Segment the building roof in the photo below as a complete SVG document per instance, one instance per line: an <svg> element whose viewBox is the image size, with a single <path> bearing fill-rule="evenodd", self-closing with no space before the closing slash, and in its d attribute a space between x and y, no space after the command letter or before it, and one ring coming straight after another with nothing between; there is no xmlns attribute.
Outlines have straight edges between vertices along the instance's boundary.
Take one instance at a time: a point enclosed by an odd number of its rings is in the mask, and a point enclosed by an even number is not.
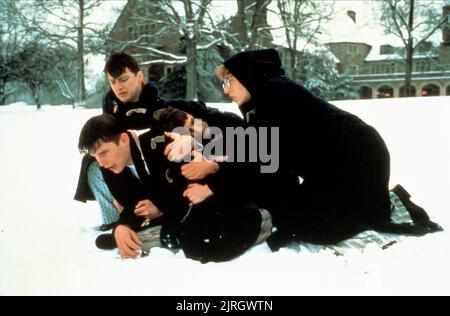
<svg viewBox="0 0 450 316"><path fill-rule="evenodd" d="M367 1L350 1L340 0L335 3L336 10L334 17L328 24L325 32L321 38L324 43L363 43L369 45L371 48L369 53L365 60L368 61L394 60L403 60L404 57L397 53L388 55L380 54L380 47L383 45L390 45L394 47L404 47L403 43L401 39L391 34L385 34L384 29L378 21L374 21L374 17L376 13L373 5L368 5ZM438 46L440 42L441 34L438 30L429 40L432 42L434 47ZM423 58L438 57L430 53L416 52L413 57L417 59ZM354 11L356 14L356 21L354 21L348 16L348 11Z"/></svg>

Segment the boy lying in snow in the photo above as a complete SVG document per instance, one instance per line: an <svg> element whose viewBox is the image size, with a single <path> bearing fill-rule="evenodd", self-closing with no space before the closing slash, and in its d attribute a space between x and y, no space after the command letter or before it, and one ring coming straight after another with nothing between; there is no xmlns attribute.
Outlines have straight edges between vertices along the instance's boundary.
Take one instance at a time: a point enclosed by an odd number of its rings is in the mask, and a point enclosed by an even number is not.
<svg viewBox="0 0 450 316"><path fill-rule="evenodd" d="M208 179L200 183L188 183L181 174L180 164L169 163L164 155L164 150L167 144L165 135L155 126L149 131L144 132L139 135L133 131L123 131L115 118L110 115L103 114L92 118L85 124L80 135L79 148L81 152L90 153L105 171L105 180L115 198L123 209L118 223L113 232L114 239L122 256L128 258L136 258L141 251L148 251L148 247L160 245L171 249L180 247L188 258L204 262L229 260L242 254L255 244L263 242L271 234L271 215L265 210L261 210L238 195L231 197L227 191L216 192L208 186ZM148 214L147 218L136 216L141 213ZM148 236L148 243L140 239Z"/></svg>

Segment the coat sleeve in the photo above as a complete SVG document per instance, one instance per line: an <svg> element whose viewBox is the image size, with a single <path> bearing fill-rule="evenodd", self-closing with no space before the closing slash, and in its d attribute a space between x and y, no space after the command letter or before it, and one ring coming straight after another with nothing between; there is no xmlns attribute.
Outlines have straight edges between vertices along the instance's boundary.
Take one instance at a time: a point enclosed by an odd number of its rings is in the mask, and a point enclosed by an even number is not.
<svg viewBox="0 0 450 316"><path fill-rule="evenodd" d="M110 90L105 96L103 99L102 108L104 114L113 114L113 106L112 104L114 99L112 90L111 92Z"/></svg>
<svg viewBox="0 0 450 316"><path fill-rule="evenodd" d="M88 169L91 163L95 162L95 159L91 156L86 154L83 158L80 171L78 183L76 191L74 198L74 200L85 203L89 200L95 200L95 198L88 184Z"/></svg>
<svg viewBox="0 0 450 316"><path fill-rule="evenodd" d="M206 181L211 189L219 200L226 201L231 196L236 200L250 201L254 193L257 188L255 186L261 181L258 181L259 173L259 164L256 162L236 162L228 161L219 163L219 169L217 173L209 177ZM206 120L210 126L218 126L222 131L223 135L224 155L229 156L226 149L227 137L226 128L232 128L241 127L245 128L245 123L239 116L233 113L219 111L216 109L208 109L208 115ZM248 147L245 149L248 151Z"/></svg>

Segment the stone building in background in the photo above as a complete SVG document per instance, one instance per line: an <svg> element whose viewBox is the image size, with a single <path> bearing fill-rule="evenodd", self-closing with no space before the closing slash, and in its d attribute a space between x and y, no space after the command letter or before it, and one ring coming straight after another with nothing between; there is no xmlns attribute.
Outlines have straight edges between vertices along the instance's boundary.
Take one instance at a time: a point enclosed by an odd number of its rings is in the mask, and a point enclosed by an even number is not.
<svg viewBox="0 0 450 316"><path fill-rule="evenodd" d="M340 73L347 73L351 75L354 83L358 87L360 99L385 98L402 97L406 95L404 87L405 67L405 49L387 44L383 44L376 46L367 43L370 39L370 34L365 33L357 35L357 31L349 35L349 39L339 38L338 42L327 43L328 47L338 60L338 69ZM442 41L438 44L431 42L425 42L415 50L413 58L413 68L412 85L416 96L450 96L450 16L442 29ZM444 16L449 14L450 6L444 6L443 11ZM356 24L356 14L351 15L354 24Z"/></svg>

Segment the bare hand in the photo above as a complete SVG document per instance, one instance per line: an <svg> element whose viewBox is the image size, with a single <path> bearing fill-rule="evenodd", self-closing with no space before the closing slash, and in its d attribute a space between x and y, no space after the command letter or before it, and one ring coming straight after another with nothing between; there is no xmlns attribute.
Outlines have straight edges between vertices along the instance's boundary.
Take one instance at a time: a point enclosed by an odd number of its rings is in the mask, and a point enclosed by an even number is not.
<svg viewBox="0 0 450 316"><path fill-rule="evenodd" d="M155 219L162 216L164 214L149 200L144 200L137 203L134 213L138 216L144 217L148 219Z"/></svg>
<svg viewBox="0 0 450 316"><path fill-rule="evenodd" d="M191 203L195 204L199 204L201 203L210 197L214 194L208 186L209 185L191 184L187 187L187 188L183 194L184 197L188 199Z"/></svg>
<svg viewBox="0 0 450 316"><path fill-rule="evenodd" d="M216 173L220 168L218 163L210 161L203 157L200 153L194 152L202 156L200 159L196 159L192 162L186 164L181 167L182 174L186 179L194 181L202 180L211 175Z"/></svg>
<svg viewBox="0 0 450 316"><path fill-rule="evenodd" d="M118 225L114 232L114 237L116 241L120 254L124 258L135 258L139 256L141 251L142 243L139 238L137 234L127 226Z"/></svg>
<svg viewBox="0 0 450 316"><path fill-rule="evenodd" d="M170 144L167 145L164 151L164 155L168 158L169 161L180 162L184 160L184 158L188 157L190 158L191 153L193 150L194 144L194 140L192 136L188 135L182 135L177 133L165 132L165 135L173 140Z"/></svg>

